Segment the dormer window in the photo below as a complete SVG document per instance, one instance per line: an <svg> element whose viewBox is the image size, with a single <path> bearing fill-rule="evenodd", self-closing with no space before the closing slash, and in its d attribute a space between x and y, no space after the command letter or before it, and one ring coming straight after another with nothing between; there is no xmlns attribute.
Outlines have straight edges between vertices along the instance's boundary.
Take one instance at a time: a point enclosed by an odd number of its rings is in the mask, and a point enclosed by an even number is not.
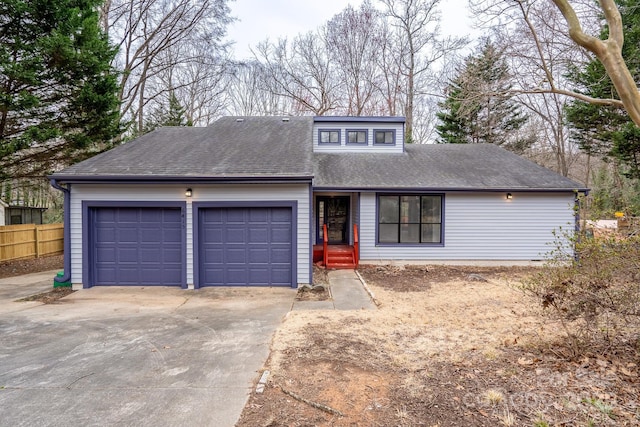
<svg viewBox="0 0 640 427"><path fill-rule="evenodd" d="M395 130L374 130L374 144L395 144Z"/></svg>
<svg viewBox="0 0 640 427"><path fill-rule="evenodd" d="M319 144L340 144L340 130L336 129L327 129L325 130L319 130Z"/></svg>
<svg viewBox="0 0 640 427"><path fill-rule="evenodd" d="M367 144L367 130L347 130L347 143L350 144Z"/></svg>

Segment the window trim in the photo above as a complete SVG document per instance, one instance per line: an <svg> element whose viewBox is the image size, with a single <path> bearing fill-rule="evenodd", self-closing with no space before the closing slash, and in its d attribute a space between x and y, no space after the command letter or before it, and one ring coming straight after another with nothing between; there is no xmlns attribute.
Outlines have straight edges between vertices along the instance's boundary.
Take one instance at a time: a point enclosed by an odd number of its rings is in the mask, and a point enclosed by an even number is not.
<svg viewBox="0 0 640 427"><path fill-rule="evenodd" d="M403 192L401 193L376 193L375 231L375 245L378 246L405 247L445 247L445 193ZM441 201L441 206L440 210L441 214L440 229L440 242L425 242L421 243L409 242L405 243L399 242L380 242L379 233L380 235L380 198L386 196L392 196L400 198L404 196L439 196ZM422 210L422 200L420 200L420 205ZM422 217L422 211L419 216ZM403 223L399 222L398 226Z"/></svg>
<svg viewBox="0 0 640 427"><path fill-rule="evenodd" d="M373 145L382 146L395 146L396 144L396 129L374 129L373 140ZM392 136L392 142L390 143L380 143L376 142L376 137L378 133L385 133L387 132L391 132Z"/></svg>
<svg viewBox="0 0 640 427"><path fill-rule="evenodd" d="M368 129L357 129L353 128L355 129L346 129L346 138L345 136L346 145L363 146L367 146L369 145L368 140ZM363 142L349 142L349 133L352 132L364 132L365 136L365 141Z"/></svg>
<svg viewBox="0 0 640 427"><path fill-rule="evenodd" d="M340 146L341 144L341 129L337 128L321 128L323 129L318 129L318 135L317 137L318 141L318 145L327 145ZM338 142L323 142L322 139L322 133L325 132L337 132L338 136Z"/></svg>

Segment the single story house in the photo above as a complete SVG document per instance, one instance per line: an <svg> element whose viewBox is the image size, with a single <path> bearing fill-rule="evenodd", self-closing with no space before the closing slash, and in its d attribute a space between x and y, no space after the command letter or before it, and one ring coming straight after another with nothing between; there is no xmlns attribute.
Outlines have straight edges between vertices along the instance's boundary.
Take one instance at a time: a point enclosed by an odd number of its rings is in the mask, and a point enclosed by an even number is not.
<svg viewBox="0 0 640 427"><path fill-rule="evenodd" d="M5 225L32 224L43 224L43 218L44 212L49 208L28 206L19 204L8 205L4 210L4 217Z"/></svg>
<svg viewBox="0 0 640 427"><path fill-rule="evenodd" d="M27 206L19 203L8 204L0 199L0 226L24 224L43 224L43 214L48 208Z"/></svg>
<svg viewBox="0 0 640 427"><path fill-rule="evenodd" d="M574 209L577 193L585 191L579 184L494 145L474 144L405 144L403 117L224 117L206 128L165 127L51 175L52 185L65 193L65 278L76 286L119 285L159 285L198 288L208 286L297 286L312 282L312 263L321 259L333 266L352 267L359 261L540 260L547 251L555 229L573 229L576 223Z"/></svg>

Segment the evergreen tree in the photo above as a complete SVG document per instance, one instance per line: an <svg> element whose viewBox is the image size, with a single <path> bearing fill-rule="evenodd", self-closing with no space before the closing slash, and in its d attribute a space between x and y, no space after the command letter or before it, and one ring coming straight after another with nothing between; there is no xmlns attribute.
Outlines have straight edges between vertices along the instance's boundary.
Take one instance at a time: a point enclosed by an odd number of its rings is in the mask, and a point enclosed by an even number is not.
<svg viewBox="0 0 640 427"><path fill-rule="evenodd" d="M161 126L192 126L192 124L185 116L185 110L182 106L173 92L171 92L169 99L169 106L167 114L165 118L161 124Z"/></svg>
<svg viewBox="0 0 640 427"><path fill-rule="evenodd" d="M165 109L163 104L154 111L152 113L150 119L146 121L142 134L150 132L159 127L166 126L194 126L191 120L187 119L185 112L185 108L181 105L174 92L172 90L169 96L168 109Z"/></svg>
<svg viewBox="0 0 640 427"><path fill-rule="evenodd" d="M594 105L574 99L565 109L567 121L571 131L571 137L586 152L612 158L622 162L627 168L625 174L630 177L640 178L640 130L629 117L624 109L615 107ZM640 82L640 10L636 0L623 0L617 2L622 18L625 37L622 54L636 82ZM577 86L576 91L592 97L620 99L601 62L594 59L581 68L573 67L567 77ZM601 33L601 38L606 39L608 35L608 28L604 27Z"/></svg>
<svg viewBox="0 0 640 427"><path fill-rule="evenodd" d="M98 11L101 0L3 0L0 4L0 177L42 176L60 167L83 159L108 147L110 140L120 132L116 76L110 64L116 53L98 26Z"/></svg>
<svg viewBox="0 0 640 427"><path fill-rule="evenodd" d="M446 98L440 105L441 111L437 113L439 123L436 127L441 143L491 143L513 149L529 144L530 142L519 137L517 132L527 120L527 116L523 114L510 91L512 86L509 69L501 51L489 41L485 41L477 54L469 56L462 67L446 89Z"/></svg>

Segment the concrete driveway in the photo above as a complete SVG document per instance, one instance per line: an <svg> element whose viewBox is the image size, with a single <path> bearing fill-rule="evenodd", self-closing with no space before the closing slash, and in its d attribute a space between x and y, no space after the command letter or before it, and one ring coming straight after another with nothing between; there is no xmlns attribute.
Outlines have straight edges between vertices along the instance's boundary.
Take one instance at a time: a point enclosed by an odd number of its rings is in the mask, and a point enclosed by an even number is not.
<svg viewBox="0 0 640 427"><path fill-rule="evenodd" d="M248 395L269 353L269 345L274 331L291 307L295 292L291 289L271 288L243 288L205 289L194 291L168 288L116 287L81 290L53 304L46 305L36 302L13 302L17 298L39 290L51 289L53 271L47 278L19 287L20 278L0 280L0 426L85 426L96 425L231 426L235 424L247 400Z"/></svg>

